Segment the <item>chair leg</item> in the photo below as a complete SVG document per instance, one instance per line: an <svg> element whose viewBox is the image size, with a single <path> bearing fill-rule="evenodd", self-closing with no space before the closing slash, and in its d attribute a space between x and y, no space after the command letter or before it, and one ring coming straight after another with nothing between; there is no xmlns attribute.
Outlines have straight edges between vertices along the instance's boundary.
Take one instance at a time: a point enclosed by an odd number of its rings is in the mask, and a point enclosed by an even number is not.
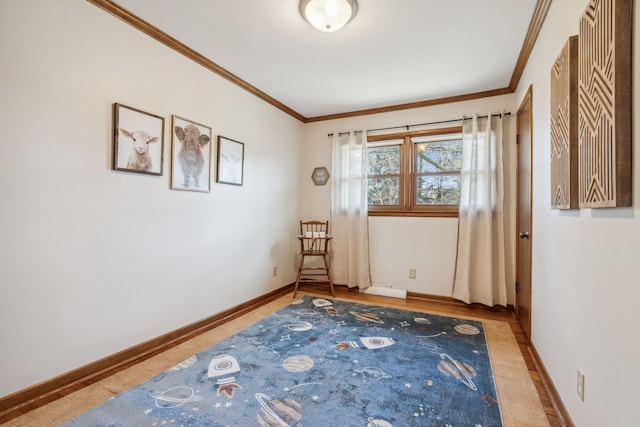
<svg viewBox="0 0 640 427"><path fill-rule="evenodd" d="M335 293L334 289L333 282L330 270L330 268L328 260L327 255L323 255L323 259L325 267L327 274L330 290L333 297L335 297Z"/></svg>
<svg viewBox="0 0 640 427"><path fill-rule="evenodd" d="M304 255L301 255L297 276L294 289L293 298L295 298L299 285L303 268L304 262Z"/></svg>

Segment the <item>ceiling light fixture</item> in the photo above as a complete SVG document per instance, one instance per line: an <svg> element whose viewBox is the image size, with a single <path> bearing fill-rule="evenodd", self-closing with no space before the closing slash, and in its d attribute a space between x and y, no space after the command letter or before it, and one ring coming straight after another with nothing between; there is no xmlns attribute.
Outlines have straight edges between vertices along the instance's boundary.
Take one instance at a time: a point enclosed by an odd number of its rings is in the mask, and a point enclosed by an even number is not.
<svg viewBox="0 0 640 427"><path fill-rule="evenodd" d="M324 32L333 32L338 30L350 21L356 15L357 7L356 0L300 0L299 7L300 13L304 19L317 29Z"/></svg>

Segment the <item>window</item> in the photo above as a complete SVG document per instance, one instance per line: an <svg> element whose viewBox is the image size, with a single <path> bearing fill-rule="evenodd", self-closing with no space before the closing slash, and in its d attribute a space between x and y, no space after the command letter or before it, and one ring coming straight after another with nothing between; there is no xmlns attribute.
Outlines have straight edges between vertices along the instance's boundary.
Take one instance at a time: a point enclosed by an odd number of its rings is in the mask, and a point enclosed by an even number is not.
<svg viewBox="0 0 640 427"><path fill-rule="evenodd" d="M385 141L385 144L367 148L367 171L368 191L367 193L369 206L399 206L401 201L402 177L401 156L402 146L402 142L396 143Z"/></svg>
<svg viewBox="0 0 640 427"><path fill-rule="evenodd" d="M462 153L461 127L385 135L368 136L369 144L367 151L368 202L370 215L427 216L457 216L460 193L460 173Z"/></svg>

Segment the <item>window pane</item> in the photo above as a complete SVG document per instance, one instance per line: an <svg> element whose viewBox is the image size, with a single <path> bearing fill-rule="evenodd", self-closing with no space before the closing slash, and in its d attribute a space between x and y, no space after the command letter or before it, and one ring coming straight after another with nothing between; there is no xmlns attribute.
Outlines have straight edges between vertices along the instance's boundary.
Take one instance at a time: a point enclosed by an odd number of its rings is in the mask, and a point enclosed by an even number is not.
<svg viewBox="0 0 640 427"><path fill-rule="evenodd" d="M459 171L461 167L462 153L462 140L447 141L422 143L416 144L416 170L418 173L423 172Z"/></svg>
<svg viewBox="0 0 640 427"><path fill-rule="evenodd" d="M396 145L394 146L368 147L367 151L368 158L367 161L367 175L375 175L400 174L400 146Z"/></svg>
<svg viewBox="0 0 640 427"><path fill-rule="evenodd" d="M368 199L368 204L371 206L395 206L399 205L399 177L368 178L368 191L367 195Z"/></svg>
<svg viewBox="0 0 640 427"><path fill-rule="evenodd" d="M458 205L460 194L460 176L457 174L441 174L437 175L430 175L418 176L416 180L416 205Z"/></svg>

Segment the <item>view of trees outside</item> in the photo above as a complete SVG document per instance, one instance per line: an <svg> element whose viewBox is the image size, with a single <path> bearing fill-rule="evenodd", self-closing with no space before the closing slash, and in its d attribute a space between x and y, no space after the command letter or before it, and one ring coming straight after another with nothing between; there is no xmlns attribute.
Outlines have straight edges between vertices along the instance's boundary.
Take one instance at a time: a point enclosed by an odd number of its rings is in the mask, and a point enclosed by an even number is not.
<svg viewBox="0 0 640 427"><path fill-rule="evenodd" d="M415 184L416 205L458 205L460 194L460 171L462 160L462 140L451 140L436 142L415 143ZM400 204L401 156L401 145L392 145L391 146L369 147L368 152L367 174L368 178L368 205L373 206L396 206Z"/></svg>
<svg viewBox="0 0 640 427"><path fill-rule="evenodd" d="M461 140L424 143L417 144L416 171L416 205L458 205L460 194L460 171L462 160Z"/></svg>
<svg viewBox="0 0 640 427"><path fill-rule="evenodd" d="M400 145L392 145L394 146L370 147L367 151L368 156L367 161L368 191L368 204L371 206L397 206L400 202L399 198L400 180Z"/></svg>

